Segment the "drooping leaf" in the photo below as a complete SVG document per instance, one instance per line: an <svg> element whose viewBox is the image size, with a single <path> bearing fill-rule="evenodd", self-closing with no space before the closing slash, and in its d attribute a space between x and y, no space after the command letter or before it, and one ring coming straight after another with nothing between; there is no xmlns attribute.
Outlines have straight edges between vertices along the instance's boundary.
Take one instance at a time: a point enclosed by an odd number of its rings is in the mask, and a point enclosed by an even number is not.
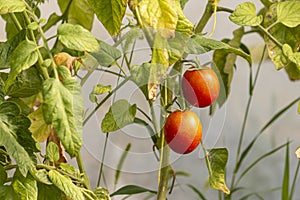
<svg viewBox="0 0 300 200"><path fill-rule="evenodd" d="M83 103L81 92L81 88L78 82L74 78L70 78L66 80L62 83L55 79L50 78L44 82L43 87L43 99L44 97L43 110L44 118L47 124L52 124L58 137L61 141L66 150L72 157L76 156L79 151L82 144L82 137L81 139L82 131Z"/></svg>
<svg viewBox="0 0 300 200"><path fill-rule="evenodd" d="M300 23L300 12L299 14L300 6L300 2L298 1L287 1L283 2L279 2L277 5L277 21L280 22L286 26L292 28L298 26Z"/></svg>
<svg viewBox="0 0 300 200"><path fill-rule="evenodd" d="M89 30L91 30L93 24L94 14L93 10L90 6L88 2L88 0L58 0L58 4L62 13L66 13L66 9L68 9L67 15L68 23L74 24L78 24Z"/></svg>
<svg viewBox="0 0 300 200"><path fill-rule="evenodd" d="M175 34L175 31L178 19L178 16L176 11L175 2L171 0L141 0L138 4L136 12L138 12L141 19L142 27L149 28L153 29L156 33L156 30L162 37L167 39L169 38L173 38Z"/></svg>
<svg viewBox="0 0 300 200"><path fill-rule="evenodd" d="M98 187L94 190L94 194L99 198L97 199L104 200L111 200L109 193L109 192L106 188Z"/></svg>
<svg viewBox="0 0 300 200"><path fill-rule="evenodd" d="M129 185L125 186L119 189L110 195L112 197L118 195L130 195L143 193L148 192L154 194L158 193L157 192L146 188L134 185Z"/></svg>
<svg viewBox="0 0 300 200"><path fill-rule="evenodd" d="M39 108L30 114L28 116L31 121L31 125L29 128L29 129L32 133L35 139L39 142L45 142L49 135L51 131L51 126L47 124L46 123L43 116L43 110L41 105Z"/></svg>
<svg viewBox="0 0 300 200"><path fill-rule="evenodd" d="M220 190L226 194L230 194L230 190L227 187L225 181L225 170L228 158L228 150L225 148L218 148L216 149L212 149L208 151L208 160L209 164L207 164L211 167L208 167L209 173L209 183L212 188L218 190Z"/></svg>
<svg viewBox="0 0 300 200"><path fill-rule="evenodd" d="M121 26L123 17L125 13L128 0L116 0L112 1L108 0L104 0L100 1L96 0L88 0L89 3L94 10L98 18L110 34L110 35L115 36L119 33Z"/></svg>
<svg viewBox="0 0 300 200"><path fill-rule="evenodd" d="M26 9L26 4L21 0L0 0L0 15L7 14L7 13L22 12Z"/></svg>
<svg viewBox="0 0 300 200"><path fill-rule="evenodd" d="M25 39L26 31L20 31L18 34L9 39L5 42L0 42L0 69L5 69L10 67L10 58L11 60L12 53L18 45L19 43Z"/></svg>
<svg viewBox="0 0 300 200"><path fill-rule="evenodd" d="M84 200L84 197L80 189L75 185L74 184L70 178L65 176L54 170L50 170L48 174L50 179L56 187L60 189L61 191L65 193L65 195L69 197L73 200Z"/></svg>
<svg viewBox="0 0 300 200"><path fill-rule="evenodd" d="M11 185L1 185L0 188L0 199L3 200L12 200L13 198L13 189Z"/></svg>
<svg viewBox="0 0 300 200"><path fill-rule="evenodd" d="M60 156L59 155L59 149L57 145L53 142L49 142L47 145L46 149L46 153L47 159L48 160L51 162L56 162L58 161Z"/></svg>
<svg viewBox="0 0 300 200"><path fill-rule="evenodd" d="M53 200L53 199L55 196L55 200L66 200L67 198L66 196L59 188L52 184L53 185L48 185L40 183L38 183L38 200Z"/></svg>
<svg viewBox="0 0 300 200"><path fill-rule="evenodd" d="M15 193L17 194L18 198L18 199L27 200L36 200L38 195L37 181L36 183L36 181L30 173L29 172L25 178L18 170L17 170L14 175L12 185Z"/></svg>
<svg viewBox="0 0 300 200"><path fill-rule="evenodd" d="M102 120L101 127L103 133L112 132L120 129L134 122L134 120L136 112L136 105L131 105L125 100L121 99L113 103L109 110L105 115L104 119Z"/></svg>
<svg viewBox="0 0 300 200"><path fill-rule="evenodd" d="M79 25L74 25L66 23L67 24L62 24L58 27L57 32L58 38L63 45L70 49L80 51L89 51L87 52L97 51L98 47L99 46L97 41L93 35L86 29Z"/></svg>
<svg viewBox="0 0 300 200"><path fill-rule="evenodd" d="M239 4L236 8L234 12L229 17L231 21L239 25L244 26L257 26L261 24L263 20L263 16L261 15L257 16L256 13L256 9L255 5L251 2L244 2L246 3Z"/></svg>
<svg viewBox="0 0 300 200"><path fill-rule="evenodd" d="M92 56L96 58L98 62L101 66L108 67L112 65L116 60L122 56L121 52L116 48L102 41L101 41L99 45L99 46L98 50L91 53Z"/></svg>
<svg viewBox="0 0 300 200"><path fill-rule="evenodd" d="M40 92L42 88L42 79L38 71L35 67L31 67L28 69L23 71L17 75L14 81L8 89L6 94L12 97L21 97L19 98L27 97L31 96Z"/></svg>
<svg viewBox="0 0 300 200"><path fill-rule="evenodd" d="M10 63L11 67L11 70L9 74L8 78L6 81L5 89L8 90L9 88L13 83L19 73L29 68L37 62L38 58L37 47L34 42L27 40L25 40L20 43L19 44L13 52Z"/></svg>
<svg viewBox="0 0 300 200"><path fill-rule="evenodd" d="M23 139L28 137L28 128L28 124L22 124L23 119L28 119L24 116L20 115L20 109L15 103L11 102L4 102L0 104L0 146L4 146L9 154L14 158L19 167L19 169L23 176L27 176L26 175L29 169L33 166L33 162L26 148L35 148L31 146L26 147L26 146L23 147L19 142L17 137L19 136L22 142L27 143L27 139L24 141L22 141L22 136L24 137ZM23 136L22 133L26 133ZM24 126L26 127L21 127Z"/></svg>
<svg viewBox="0 0 300 200"><path fill-rule="evenodd" d="M141 65L136 65L132 66L130 70L131 74L131 78L136 85L140 88L147 100L148 98L148 85L150 74L150 70L151 64L149 63L144 63Z"/></svg>
<svg viewBox="0 0 300 200"><path fill-rule="evenodd" d="M291 80L300 80L300 71L297 67L295 63L289 61L284 54L281 47L279 46L270 38L265 35L264 39L268 49L268 53L270 58L274 64L277 70L284 68L288 75ZM288 44L293 50L293 52L297 52L298 47L300 39L300 25L294 28L290 28L283 25L279 23L272 27L269 31L275 39L279 42L283 44ZM264 22L263 26L267 27L276 22L277 18L276 8L276 4L272 4L268 10L265 14Z"/></svg>

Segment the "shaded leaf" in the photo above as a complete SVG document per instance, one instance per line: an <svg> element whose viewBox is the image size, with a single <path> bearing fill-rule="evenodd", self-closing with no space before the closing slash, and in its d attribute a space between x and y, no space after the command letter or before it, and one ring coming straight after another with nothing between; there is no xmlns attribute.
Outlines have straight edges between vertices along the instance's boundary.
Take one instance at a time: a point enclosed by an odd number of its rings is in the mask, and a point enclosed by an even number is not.
<svg viewBox="0 0 300 200"><path fill-rule="evenodd" d="M18 199L27 200L36 200L38 195L37 181L36 183L36 181L30 173L29 172L25 178L19 171L16 171L14 175L12 184L14 191L18 197Z"/></svg>
<svg viewBox="0 0 300 200"><path fill-rule="evenodd" d="M164 38L173 38L175 34L175 31L178 19L178 16L176 11L175 2L171 0L141 0L138 4L136 12L138 12L141 19L141 24L143 28L150 28L154 30L156 33L156 31Z"/></svg>
<svg viewBox="0 0 300 200"><path fill-rule="evenodd" d="M150 75L150 70L151 64L149 63L144 63L141 65L136 65L132 66L130 70L131 76L132 81L140 88L147 100L148 98L148 83Z"/></svg>
<svg viewBox="0 0 300 200"><path fill-rule="evenodd" d="M131 105L125 100L121 99L113 103L109 110L105 115L104 119L102 121L101 126L102 132L106 133L108 132L112 132L120 129L134 122L134 120L136 112L136 105Z"/></svg>
<svg viewBox="0 0 300 200"><path fill-rule="evenodd" d="M68 23L74 24L78 24L89 30L93 29L92 28L94 16L94 14L93 10L90 6L88 2L88 0L58 0L58 4L62 13L65 13L67 8L68 8L67 16L64 16L68 18ZM69 4L69 8L68 6Z"/></svg>
<svg viewBox="0 0 300 200"><path fill-rule="evenodd" d="M10 60L13 52L18 45L22 41L25 39L26 31L20 31L18 34L9 39L5 42L0 42L0 69L5 69L10 67Z"/></svg>
<svg viewBox="0 0 300 200"><path fill-rule="evenodd" d="M225 180L225 170L228 159L228 150L225 148L219 148L217 149L210 149L208 152L208 158L209 164L208 162L209 167L208 168L210 176L209 177L209 182L210 186L214 189L223 191L224 193L229 194L230 192L226 185Z"/></svg>
<svg viewBox="0 0 300 200"><path fill-rule="evenodd" d="M47 160L49 160L51 162L56 162L58 161L60 157L59 152L59 147L53 142L49 142L47 145L46 150L46 154Z"/></svg>
<svg viewBox="0 0 300 200"><path fill-rule="evenodd" d="M105 0L100 1L96 0L88 0L89 3L94 10L98 18L110 34L110 35L115 36L119 33L122 22L123 17L125 13L128 0L113 0L115 1Z"/></svg>
<svg viewBox="0 0 300 200"><path fill-rule="evenodd" d="M47 139L51 131L51 126L47 124L46 123L44 119L42 106L39 107L39 108L30 114L28 116L31 121L31 125L29 128L29 129L32 133L35 139L40 142L45 142Z"/></svg>
<svg viewBox="0 0 300 200"><path fill-rule="evenodd" d="M67 198L66 196L59 188L54 185L47 185L40 183L38 183L38 200L53 200L53 197L55 197L55 200L66 200Z"/></svg>
<svg viewBox="0 0 300 200"><path fill-rule="evenodd" d="M19 44L13 52L10 63L11 67L11 70L9 74L8 78L6 81L5 89L8 90L9 88L13 83L17 76L20 72L29 68L37 62L38 58L37 48L34 42L26 40L25 40L20 43Z"/></svg>
<svg viewBox="0 0 300 200"><path fill-rule="evenodd" d="M5 181L6 183L7 175L6 170L4 168L0 163L0 185L4 185Z"/></svg>
<svg viewBox="0 0 300 200"><path fill-rule="evenodd" d="M119 189L110 195L112 197L118 195L130 195L142 193L148 192L151 193L156 194L157 192L146 188L134 185L129 185L125 186Z"/></svg>
<svg viewBox="0 0 300 200"><path fill-rule="evenodd" d="M109 200L111 199L109 193L109 192L106 188L98 187L94 190L94 194L99 198L97 199L104 200Z"/></svg>
<svg viewBox="0 0 300 200"><path fill-rule="evenodd" d="M11 185L1 185L0 188L0 199L3 200L12 200L13 198L13 189Z"/></svg>
<svg viewBox="0 0 300 200"><path fill-rule="evenodd" d="M57 80L51 78L46 80L43 85L43 99L44 97L43 110L44 118L47 124L52 124L58 137L61 141L66 150L72 157L76 156L79 151L82 144L82 137L81 139L82 131L83 103L81 92L81 88L78 82L74 78L70 77L68 80L64 80L63 84Z"/></svg>
<svg viewBox="0 0 300 200"><path fill-rule="evenodd" d="M96 58L98 62L101 66L108 67L112 65L117 59L121 57L122 54L121 53L118 49L104 42L100 41L99 47L97 51L92 52L91 55Z"/></svg>
<svg viewBox="0 0 300 200"><path fill-rule="evenodd" d="M261 15L257 16L256 13L256 9L255 5L251 2L244 2L246 3L239 4L234 11L229 17L231 21L239 25L244 26L257 26L261 24L263 20L263 16Z"/></svg>
<svg viewBox="0 0 300 200"><path fill-rule="evenodd" d="M42 27L43 31L45 32L55 25L61 20L62 20L62 16L57 15L56 13L52 13L48 18L48 20L46 24Z"/></svg>
<svg viewBox="0 0 300 200"><path fill-rule="evenodd" d="M71 179L67 177L62 175L58 172L54 170L50 170L48 174L50 179L56 187L60 189L61 191L65 193L65 195L69 197L73 200L84 200L84 197L80 189L75 185L73 183Z"/></svg>
<svg viewBox="0 0 300 200"><path fill-rule="evenodd" d="M86 29L79 25L74 25L66 23L67 24L62 24L58 27L57 32L58 38L63 45L70 49L80 51L86 51L90 52L95 51L98 49L98 43L94 36Z"/></svg>
<svg viewBox="0 0 300 200"><path fill-rule="evenodd" d="M0 0L0 15L7 14L7 13L22 12L26 9L26 4L21 0Z"/></svg>
<svg viewBox="0 0 300 200"><path fill-rule="evenodd" d="M23 176L27 176L26 175L29 169L33 166L33 162L31 159L29 154L24 147L20 145L17 139L17 135L22 136L22 132L27 133L23 136L27 138L28 129L27 125L25 124L25 128L23 127L23 132L22 128L23 124L19 123L22 121L17 121L25 117L20 115L20 110L16 104L12 102L4 102L0 104L0 145L5 147L7 151L14 159L18 165L19 169ZM32 146L28 146L27 148L32 148ZM22 141L26 143L28 141ZM18 120L15 119L18 117ZM20 132L21 134L16 133Z"/></svg>
<svg viewBox="0 0 300 200"><path fill-rule="evenodd" d="M277 5L277 21L280 22L286 26L293 28L294 27L298 26L300 23L300 12L299 14L300 6L300 2L298 1L286 1L284 2L279 2Z"/></svg>

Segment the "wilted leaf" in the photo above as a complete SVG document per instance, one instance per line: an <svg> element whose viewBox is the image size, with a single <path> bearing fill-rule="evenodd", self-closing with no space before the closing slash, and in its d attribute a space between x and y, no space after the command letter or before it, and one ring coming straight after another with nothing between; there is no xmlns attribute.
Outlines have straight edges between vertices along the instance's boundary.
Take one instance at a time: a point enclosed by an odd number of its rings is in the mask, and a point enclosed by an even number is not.
<svg viewBox="0 0 300 200"><path fill-rule="evenodd" d="M22 12L26 9L26 4L21 0L0 0L0 15L7 14L7 13Z"/></svg>
<svg viewBox="0 0 300 200"><path fill-rule="evenodd" d="M14 190L18 197L18 199L31 200L36 200L38 195L37 181L36 183L36 181L30 173L29 172L25 178L19 171L16 171L14 175L12 185Z"/></svg>
<svg viewBox="0 0 300 200"><path fill-rule="evenodd" d="M125 13L128 0L113 0L115 1L108 0L104 0L100 1L96 0L88 0L88 1L96 14L98 18L110 34L110 35L115 36L119 33L122 22L123 17Z"/></svg>
<svg viewBox="0 0 300 200"><path fill-rule="evenodd" d="M72 157L76 156L79 151L82 144L82 137L81 139L82 131L83 105L83 101L81 93L81 88L78 82L73 78L71 77L62 83L55 79L50 78L44 82L43 87L43 99L44 97L43 110L44 118L47 124L52 124L58 137L61 141L66 150Z"/></svg>
<svg viewBox="0 0 300 200"><path fill-rule="evenodd" d="M80 188L75 185L74 184L70 178L62 175L58 172L54 170L50 170L48 174L50 179L56 187L60 189L61 191L65 193L65 195L69 197L73 200L83 200L85 199L80 189Z"/></svg>
<svg viewBox="0 0 300 200"><path fill-rule="evenodd" d="M231 193L230 192L226 185L225 180L225 170L228 158L228 153L227 149L223 148L219 148L217 149L212 149L208 151L208 159L210 167L208 167L209 173L209 181L210 185L213 189L220 190L227 194Z"/></svg>
<svg viewBox="0 0 300 200"><path fill-rule="evenodd" d="M129 124L133 123L135 117L136 111L136 105L131 105L125 100L121 99L113 103L109 110L102 121L101 126L102 132L106 133L108 132L112 132L120 129Z"/></svg>
<svg viewBox="0 0 300 200"><path fill-rule="evenodd" d="M98 49L98 43L94 36L86 29L79 25L74 25L66 23L67 24L61 24L58 28L57 32L58 38L61 42L64 45L68 48L73 50L82 51L86 51L90 52L95 51Z"/></svg>
<svg viewBox="0 0 300 200"><path fill-rule="evenodd" d="M246 3L239 4L236 8L234 12L229 17L231 21L239 25L244 26L257 26L261 24L263 20L263 16L259 15L258 17L256 14L256 9L255 5L251 2L244 2Z"/></svg>
<svg viewBox="0 0 300 200"><path fill-rule="evenodd" d="M286 1L284 2L279 2L277 5L277 21L280 22L286 26L291 27L295 27L299 25L300 23L300 11L299 13L300 7L300 2L298 1Z"/></svg>
<svg viewBox="0 0 300 200"><path fill-rule="evenodd" d="M69 54L64 52L61 52L57 54L54 57L54 61L57 66L64 66L68 68L70 72L71 70L72 72L72 70L74 66L75 61L78 60L80 61L80 58L74 57L70 55Z"/></svg>
<svg viewBox="0 0 300 200"><path fill-rule="evenodd" d="M13 52L10 63L11 67L11 70L9 74L8 78L6 81L5 89L8 90L9 88L13 83L17 76L20 72L29 68L37 62L38 58L37 47L34 42L26 40L25 40L20 43L19 44Z"/></svg>

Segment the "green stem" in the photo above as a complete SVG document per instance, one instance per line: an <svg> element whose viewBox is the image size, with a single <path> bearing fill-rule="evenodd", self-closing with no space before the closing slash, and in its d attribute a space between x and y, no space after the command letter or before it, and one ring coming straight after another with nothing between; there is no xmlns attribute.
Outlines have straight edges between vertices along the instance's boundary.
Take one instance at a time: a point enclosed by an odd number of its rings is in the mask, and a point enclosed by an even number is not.
<svg viewBox="0 0 300 200"><path fill-rule="evenodd" d="M223 12L232 13L235 12L231 9L224 7L217 6L217 12Z"/></svg>
<svg viewBox="0 0 300 200"><path fill-rule="evenodd" d="M290 193L289 194L289 200L293 200L292 199L294 193L295 185L296 187L297 178L300 166L300 160L299 158L298 163L296 169L296 170L293 181Z"/></svg>
<svg viewBox="0 0 300 200"><path fill-rule="evenodd" d="M105 144L104 144L102 157L100 169L97 183L97 187L100 187L101 181L102 176L103 172L104 161L107 147L107 143L109 135L109 133L106 133Z"/></svg>
<svg viewBox="0 0 300 200"><path fill-rule="evenodd" d="M17 31L21 31L23 29L19 21L14 13L11 13L9 14L13 21L16 26L16 28L19 30Z"/></svg>
<svg viewBox="0 0 300 200"><path fill-rule="evenodd" d="M266 33L267 37L269 37L275 44L281 48L282 48L283 45L271 34L268 32L268 30L263 27L264 26L258 25L259 30L261 30L265 35Z"/></svg>
<svg viewBox="0 0 300 200"><path fill-rule="evenodd" d="M90 190L91 188L89 180L86 172L84 166L82 159L81 153L77 153L79 154L76 157L76 159L78 166L79 169L81 174L83 174L84 183L87 188L88 189Z"/></svg>
<svg viewBox="0 0 300 200"><path fill-rule="evenodd" d="M209 156L205 147L203 143L203 141L201 141L201 145L204 153L205 159L209 174L210 178L212 175L212 170L211 165L209 160Z"/></svg>
<svg viewBox="0 0 300 200"><path fill-rule="evenodd" d="M206 6L205 10L200 20L196 26L195 31L196 35L197 34L201 33L208 22L212 15L214 10L213 6L214 2L214 0L208 0L208 2Z"/></svg>

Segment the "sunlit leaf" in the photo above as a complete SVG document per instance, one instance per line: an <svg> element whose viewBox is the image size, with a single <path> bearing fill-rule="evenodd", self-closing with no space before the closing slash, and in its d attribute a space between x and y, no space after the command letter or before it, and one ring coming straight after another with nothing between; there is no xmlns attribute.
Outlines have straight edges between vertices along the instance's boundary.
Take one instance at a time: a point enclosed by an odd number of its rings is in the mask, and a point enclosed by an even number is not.
<svg viewBox="0 0 300 200"><path fill-rule="evenodd" d="M6 14L8 13L21 12L25 10L26 8L26 3L25 5L24 1L20 0L0 0L0 15Z"/></svg>
<svg viewBox="0 0 300 200"><path fill-rule="evenodd" d="M105 115L104 119L102 121L101 126L102 132L106 133L108 132L112 132L120 129L124 127L129 124L133 123L134 121L135 116L136 112L136 105L130 105L126 100L122 100L122 99L117 101L111 106L109 110Z"/></svg>
<svg viewBox="0 0 300 200"><path fill-rule="evenodd" d="M58 27L57 32L58 38L62 43L64 45L68 48L73 50L82 51L86 51L90 52L95 51L98 49L98 43L94 36L86 29L79 25L74 25L66 23L67 24L62 24Z"/></svg>
<svg viewBox="0 0 300 200"><path fill-rule="evenodd" d="M300 23L300 11L299 13L300 7L300 2L298 1L285 1L283 2L279 2L277 5L277 21L280 22L286 26L291 27L295 27L299 25Z"/></svg>
<svg viewBox="0 0 300 200"><path fill-rule="evenodd" d="M100 1L96 0L88 0L89 3L94 10L98 18L110 34L110 35L115 36L119 33L122 22L123 17L125 13L128 0L112 0L114 1L108 0L104 0Z"/></svg>
<svg viewBox="0 0 300 200"><path fill-rule="evenodd" d="M263 20L263 16L259 15L258 17L256 14L256 9L255 5L251 2L246 2L238 5L233 13L229 17L231 21L239 25L244 26L257 26L261 24Z"/></svg>
<svg viewBox="0 0 300 200"><path fill-rule="evenodd" d="M10 63L11 67L11 71L10 72L7 80L6 81L5 89L8 90L8 89L13 83L17 76L20 72L29 68L37 62L38 58L37 47L35 43L31 41L27 40L24 40L17 46L12 55Z"/></svg>

